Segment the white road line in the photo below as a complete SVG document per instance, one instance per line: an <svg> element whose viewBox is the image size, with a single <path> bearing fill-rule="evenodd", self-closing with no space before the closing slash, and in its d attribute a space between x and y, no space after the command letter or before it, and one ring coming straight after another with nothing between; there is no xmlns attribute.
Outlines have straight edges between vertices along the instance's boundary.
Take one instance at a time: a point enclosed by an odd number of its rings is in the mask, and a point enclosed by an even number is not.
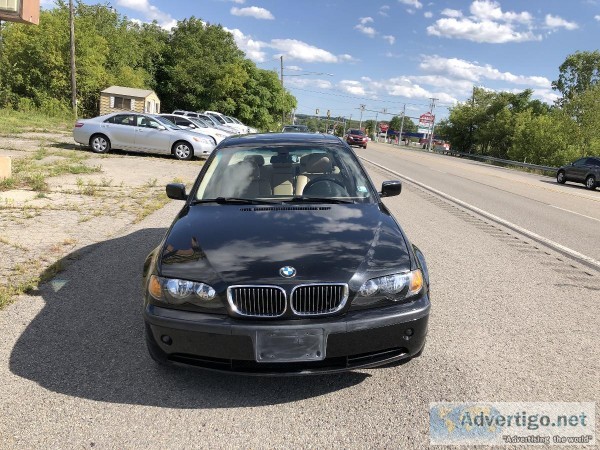
<svg viewBox="0 0 600 450"><path fill-rule="evenodd" d="M557 209L574 214L596 221L600 222L600 219L589 216L573 211L563 208L553 205L548 204L550 205L547 206Z"/></svg>
<svg viewBox="0 0 600 450"><path fill-rule="evenodd" d="M434 188L417 181L411 178L361 156L360 158L369 163L404 179L424 189L434 193L441 197L479 214L491 220L530 238L563 254L576 259L597 270L600 270L600 262L590 257L537 234L470 204L449 195Z"/></svg>

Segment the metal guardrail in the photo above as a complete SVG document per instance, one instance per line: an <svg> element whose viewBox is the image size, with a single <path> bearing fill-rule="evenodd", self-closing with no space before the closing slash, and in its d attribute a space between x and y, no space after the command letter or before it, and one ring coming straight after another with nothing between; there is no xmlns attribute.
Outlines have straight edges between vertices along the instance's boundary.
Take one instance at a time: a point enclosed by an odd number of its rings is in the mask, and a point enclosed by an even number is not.
<svg viewBox="0 0 600 450"><path fill-rule="evenodd" d="M552 172L556 173L558 169L557 167L546 166L517 162L519 161L506 160L489 156L477 155L449 150L435 149L434 147L433 151L435 152L466 157L476 159L495 162L503 164L527 168L548 172Z"/></svg>

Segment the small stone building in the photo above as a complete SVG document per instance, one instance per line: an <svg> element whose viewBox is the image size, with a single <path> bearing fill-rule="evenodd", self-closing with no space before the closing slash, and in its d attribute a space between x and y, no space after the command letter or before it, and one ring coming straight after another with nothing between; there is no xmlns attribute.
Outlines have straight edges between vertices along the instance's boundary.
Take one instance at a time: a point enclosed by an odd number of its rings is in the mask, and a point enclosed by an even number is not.
<svg viewBox="0 0 600 450"><path fill-rule="evenodd" d="M160 113L160 100L154 91L141 89L116 86L112 86L100 92L100 115L123 111L132 111L142 113Z"/></svg>

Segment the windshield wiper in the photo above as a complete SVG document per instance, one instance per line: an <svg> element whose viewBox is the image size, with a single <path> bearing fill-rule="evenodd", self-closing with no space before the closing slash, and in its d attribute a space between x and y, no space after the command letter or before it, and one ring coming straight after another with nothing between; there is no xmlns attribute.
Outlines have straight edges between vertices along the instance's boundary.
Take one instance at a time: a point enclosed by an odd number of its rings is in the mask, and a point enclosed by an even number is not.
<svg viewBox="0 0 600 450"><path fill-rule="evenodd" d="M356 203L352 200L347 200L335 198L321 197L299 196L294 196L292 199L284 201L284 203L300 203L304 202L311 203L320 203L341 204L351 204Z"/></svg>
<svg viewBox="0 0 600 450"><path fill-rule="evenodd" d="M242 198L232 197L218 197L213 199L198 199L193 201L192 205L204 203L232 204L282 204L278 201L272 201L257 199Z"/></svg>

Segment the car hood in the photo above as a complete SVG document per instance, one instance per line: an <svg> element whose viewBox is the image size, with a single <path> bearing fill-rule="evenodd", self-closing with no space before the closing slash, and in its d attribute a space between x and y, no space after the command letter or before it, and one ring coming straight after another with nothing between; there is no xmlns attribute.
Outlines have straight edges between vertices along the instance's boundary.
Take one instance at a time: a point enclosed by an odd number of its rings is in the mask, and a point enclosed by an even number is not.
<svg viewBox="0 0 600 450"><path fill-rule="evenodd" d="M163 276L209 283L219 290L231 284L274 284L322 282L352 282L351 287L360 286L366 279L401 270L410 270L411 260L403 233L393 218L376 204L330 205L293 205L259 206L202 204L183 209L175 221L165 240L160 257L159 271ZM293 266L298 273L294 279L283 279L278 271L285 266Z"/></svg>

